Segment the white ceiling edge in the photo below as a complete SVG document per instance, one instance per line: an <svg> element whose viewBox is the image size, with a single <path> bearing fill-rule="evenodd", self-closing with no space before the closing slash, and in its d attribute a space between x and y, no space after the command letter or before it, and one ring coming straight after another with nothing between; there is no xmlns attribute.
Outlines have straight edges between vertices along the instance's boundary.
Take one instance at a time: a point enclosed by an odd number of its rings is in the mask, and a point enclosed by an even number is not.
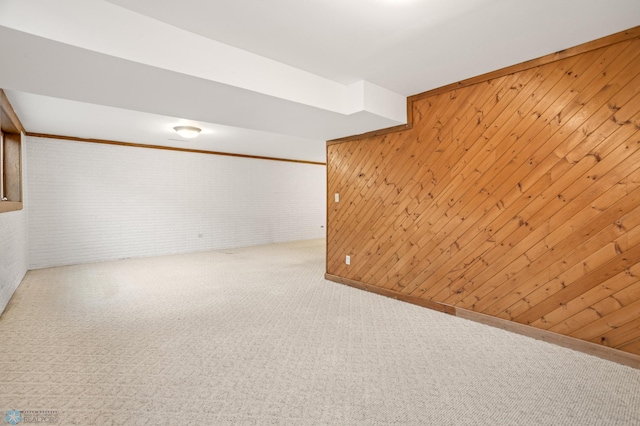
<svg viewBox="0 0 640 426"><path fill-rule="evenodd" d="M392 66L398 65L387 60L389 51L406 52L406 43L420 43L422 47L417 54L434 41L447 45L449 35L445 28L472 12L484 9L501 0L330 0L315 1L283 0L274 1L252 0L217 1L199 0L106 0L106 1L199 35L299 68L344 84L351 84L363 79L384 87L389 87L363 77L363 72L374 72L382 61ZM424 37L424 31L441 26L434 35L442 37L430 40ZM416 58L406 58L401 62L411 64ZM405 95L414 95L416 91L403 92L391 89ZM387 75L392 80L395 73ZM367 57L366 64L360 61Z"/></svg>
<svg viewBox="0 0 640 426"><path fill-rule="evenodd" d="M102 0L0 0L0 25L9 28L76 47L231 86L288 101L345 115L367 112L401 123L406 123L406 97L370 83L362 81L345 85L311 73L187 31Z"/></svg>
<svg viewBox="0 0 640 426"><path fill-rule="evenodd" d="M147 16L204 36L345 84L364 80L398 93L409 96L562 50L640 25L640 0L538 0L534 1L488 0L330 0L315 1L283 0L274 1L254 0L217 1L202 0L106 0Z"/></svg>
<svg viewBox="0 0 640 426"><path fill-rule="evenodd" d="M225 1L193 0L0 0L0 86L13 94L13 102L29 132L157 144L168 140L163 132L174 122L247 129L224 135L226 142L212 138L213 150L314 161L320 154L321 141L354 135L406 123L406 97L593 40L640 24L639 0L539 0L535 2L515 2L508 0L323 0L319 2L244 0ZM145 122L164 130L142 129ZM182 141L172 140L172 146L184 146ZM123 116L110 110L119 108Z"/></svg>
<svg viewBox="0 0 640 426"><path fill-rule="evenodd" d="M74 101L64 100L21 92L6 90L6 94L21 120L23 125L33 133L93 139L98 135L103 139L120 142L171 147L295 160L318 162L326 162L326 148L325 141L302 138L227 126L218 124L159 115ZM172 128L185 125L202 128L201 134L195 139L183 139ZM67 133L71 127L75 130L73 136Z"/></svg>
<svg viewBox="0 0 640 426"><path fill-rule="evenodd" d="M9 66L0 67L0 87L22 92L173 117L184 117L195 120L310 139L328 140L401 124L395 120L367 111L346 115L297 103L209 80L199 78L79 48L5 27L0 25L0 56Z"/></svg>

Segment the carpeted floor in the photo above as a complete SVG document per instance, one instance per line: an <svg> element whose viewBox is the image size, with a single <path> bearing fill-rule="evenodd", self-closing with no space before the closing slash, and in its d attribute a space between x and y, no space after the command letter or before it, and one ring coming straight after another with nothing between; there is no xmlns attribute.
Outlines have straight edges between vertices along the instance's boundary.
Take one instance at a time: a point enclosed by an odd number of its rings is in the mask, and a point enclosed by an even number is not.
<svg viewBox="0 0 640 426"><path fill-rule="evenodd" d="M0 320L0 408L3 419L7 410L20 410L24 422L38 416L57 420L57 424L98 425L547 425L640 425L640 371L581 353L323 280L325 241L317 240L240 249L54 268L29 272Z"/></svg>

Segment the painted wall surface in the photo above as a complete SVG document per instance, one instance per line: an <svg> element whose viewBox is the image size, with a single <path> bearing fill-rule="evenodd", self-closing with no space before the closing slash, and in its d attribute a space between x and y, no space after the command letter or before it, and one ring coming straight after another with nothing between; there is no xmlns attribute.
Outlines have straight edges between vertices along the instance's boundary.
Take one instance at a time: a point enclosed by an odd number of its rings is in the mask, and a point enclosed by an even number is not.
<svg viewBox="0 0 640 426"><path fill-rule="evenodd" d="M6 306L28 269L28 248L27 205L25 202L23 210L0 213L0 313L4 310ZM25 142L23 138L22 147L22 155L23 179L24 179L26 167L25 154ZM26 194L26 186L23 181L23 190Z"/></svg>
<svg viewBox="0 0 640 426"><path fill-rule="evenodd" d="M27 233L27 225L26 214L24 210L5 213L0 213L0 234L2 237L0 240L0 313L4 310L11 297L23 278L28 268Z"/></svg>
<svg viewBox="0 0 640 426"><path fill-rule="evenodd" d="M35 138L29 138L26 153L30 166L28 171L29 233L29 250L30 268L35 268L136 257L228 248L325 237L325 170L324 166L78 142Z"/></svg>
<svg viewBox="0 0 640 426"><path fill-rule="evenodd" d="M413 129L327 145L328 197L327 274L373 287L396 297L479 313L640 355L640 38L635 38L474 84L418 96L413 102ZM340 202L334 202L334 193L340 193Z"/></svg>

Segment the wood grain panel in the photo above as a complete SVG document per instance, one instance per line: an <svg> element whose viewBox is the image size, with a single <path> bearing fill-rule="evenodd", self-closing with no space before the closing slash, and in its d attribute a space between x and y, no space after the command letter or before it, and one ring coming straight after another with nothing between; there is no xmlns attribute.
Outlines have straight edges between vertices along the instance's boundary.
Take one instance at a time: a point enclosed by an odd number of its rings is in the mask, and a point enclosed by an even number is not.
<svg viewBox="0 0 640 426"><path fill-rule="evenodd" d="M535 328L640 356L640 29L636 28L570 50L572 54L556 54L409 98L408 105L412 121L408 126L327 143L328 222L327 237L327 276L344 283L428 307L439 306ZM340 193L340 202L334 202L334 193ZM345 255L351 256L351 264L346 266Z"/></svg>
<svg viewBox="0 0 640 426"><path fill-rule="evenodd" d="M24 133L25 130L20 120L7 97L4 90L0 89L0 111L3 131L14 133Z"/></svg>
<svg viewBox="0 0 640 426"><path fill-rule="evenodd" d="M21 146L21 135L14 133L4 133L3 172L4 195L10 202L22 202L22 177Z"/></svg>

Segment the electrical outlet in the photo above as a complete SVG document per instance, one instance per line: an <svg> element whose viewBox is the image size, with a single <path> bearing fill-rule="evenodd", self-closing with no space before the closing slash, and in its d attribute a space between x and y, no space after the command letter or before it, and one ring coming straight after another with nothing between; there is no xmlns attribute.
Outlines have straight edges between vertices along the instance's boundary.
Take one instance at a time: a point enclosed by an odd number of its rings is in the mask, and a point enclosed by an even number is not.
<svg viewBox="0 0 640 426"><path fill-rule="evenodd" d="M339 202L340 196L339 198L339 193L335 193L334 198L336 203Z"/></svg>
<svg viewBox="0 0 640 426"><path fill-rule="evenodd" d="M350 265L351 259L349 255L347 255L345 259L345 261L346 265Z"/></svg>

